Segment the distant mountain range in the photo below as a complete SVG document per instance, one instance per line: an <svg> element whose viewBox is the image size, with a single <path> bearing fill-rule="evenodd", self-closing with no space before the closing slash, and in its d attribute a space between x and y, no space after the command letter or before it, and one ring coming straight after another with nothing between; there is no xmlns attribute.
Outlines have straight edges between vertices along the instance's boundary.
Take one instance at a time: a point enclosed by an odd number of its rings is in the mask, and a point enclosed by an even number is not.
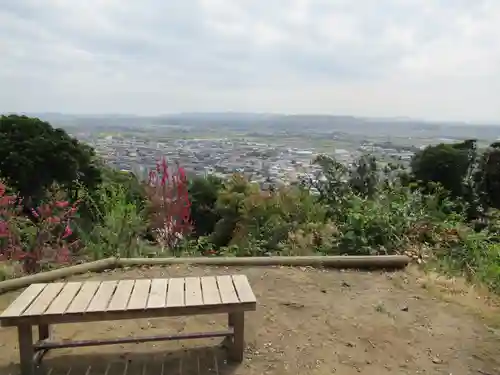
<svg viewBox="0 0 500 375"><path fill-rule="evenodd" d="M53 112L45 112L43 113L26 113L26 115L43 118L48 120L67 119L161 119L165 120L172 119L214 121L254 121L284 119L294 119L301 118L340 121L348 120L352 120L381 123L423 123L438 126L500 126L500 124L475 124L471 122L458 122L454 121L440 122L415 119L408 117L368 117L344 115L295 114L267 113L235 112L192 112L147 116L131 114L69 114Z"/></svg>
<svg viewBox="0 0 500 375"><path fill-rule="evenodd" d="M75 126L86 127L101 126L140 127L141 125L154 126L177 125L192 129L201 128L223 128L241 131L268 132L291 132L324 133L341 132L350 134L377 135L388 135L398 137L422 137L428 133L435 137L449 137L457 139L473 138L491 140L500 138L500 124L483 125L460 122L433 122L403 118L370 118L350 116L322 115L294 115L266 113L243 113L235 112L201 113L188 113L170 114L155 116L145 116L121 114L107 114L79 115L56 113L26 113L30 116L35 116L50 122L58 126Z"/></svg>

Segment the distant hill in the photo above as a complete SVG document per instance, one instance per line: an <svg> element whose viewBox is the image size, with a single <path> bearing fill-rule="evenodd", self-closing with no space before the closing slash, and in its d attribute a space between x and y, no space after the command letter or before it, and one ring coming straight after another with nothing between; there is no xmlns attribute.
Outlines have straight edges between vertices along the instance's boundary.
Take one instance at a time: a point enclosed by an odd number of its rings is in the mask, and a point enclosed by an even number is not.
<svg viewBox="0 0 500 375"><path fill-rule="evenodd" d="M295 115L264 113L241 113L237 112L199 113L194 112L153 116L143 116L116 114L75 115L56 113L32 113L27 115L39 117L58 126L100 127L107 126L133 127L175 125L192 129L203 128L217 128L241 131L266 132L272 133L281 132L330 134L336 132L374 136L381 136L388 135L396 137L445 137L457 139L463 139L474 138L488 140L500 138L500 125L485 125L451 122L432 122L401 118L370 118L350 116L323 115L305 114Z"/></svg>

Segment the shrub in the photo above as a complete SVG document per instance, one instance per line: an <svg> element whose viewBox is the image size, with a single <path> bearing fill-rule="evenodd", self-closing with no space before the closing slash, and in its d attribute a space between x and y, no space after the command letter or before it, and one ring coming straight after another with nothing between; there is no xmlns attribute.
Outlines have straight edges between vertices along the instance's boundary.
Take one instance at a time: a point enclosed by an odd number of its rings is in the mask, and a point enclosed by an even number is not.
<svg viewBox="0 0 500 375"><path fill-rule="evenodd" d="M488 231L475 232L469 227L462 225L454 225L444 229L440 234L439 239L432 249L434 257L434 264L441 270L452 275L464 275L469 281L481 283L487 286L490 290L500 293L500 244L496 241L492 239Z"/></svg>
<svg viewBox="0 0 500 375"><path fill-rule="evenodd" d="M165 158L157 163L156 169L150 170L146 191L149 201L147 209L147 213L150 229L153 231L157 241L164 248L173 249L178 245L180 241L190 233L192 228L190 216L190 203L188 193L188 185L186 175L184 169L178 165L174 168L169 168Z"/></svg>
<svg viewBox="0 0 500 375"><path fill-rule="evenodd" d="M217 210L221 217L217 223L210 240L218 247L227 247L226 250L231 249L241 256L266 255L287 252L287 243L290 239L289 234L300 230L308 234L317 235L319 228L325 224L327 211L308 192L299 187L290 187L267 191L261 190L257 184L250 183L242 176L237 174L225 183L217 202Z"/></svg>
<svg viewBox="0 0 500 375"><path fill-rule="evenodd" d="M191 203L191 215L193 226L195 236L206 236L210 234L214 231L216 223L221 219L220 213L217 209L216 205L218 197L223 187L223 182L221 179L214 176L209 176L205 177L196 177L192 179L189 184L189 195Z"/></svg>
<svg viewBox="0 0 500 375"><path fill-rule="evenodd" d="M90 228L85 228L80 227L78 232L88 255L93 259L98 259L106 257L115 256L131 257L139 254L140 245L139 242L139 237L144 231L147 225L142 210L135 204L129 200L128 192L124 186L111 183L103 183L92 195L87 197L87 201L93 211L93 216L97 219Z"/></svg>
<svg viewBox="0 0 500 375"><path fill-rule="evenodd" d="M5 194L6 190L5 185L0 182L0 254L3 260L18 261L22 263L24 272L31 273L40 271L43 265L54 263L66 263L72 260L72 250L77 246L77 241L72 240L72 230L70 224L77 211L77 202L71 206L68 201L55 201L44 204L33 210L32 215L34 220L24 215L18 197Z"/></svg>

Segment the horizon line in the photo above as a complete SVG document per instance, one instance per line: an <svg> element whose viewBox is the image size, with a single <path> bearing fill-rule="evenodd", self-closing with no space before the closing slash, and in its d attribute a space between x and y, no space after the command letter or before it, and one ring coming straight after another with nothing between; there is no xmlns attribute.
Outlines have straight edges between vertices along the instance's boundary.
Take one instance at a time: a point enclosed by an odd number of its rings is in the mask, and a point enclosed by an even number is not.
<svg viewBox="0 0 500 375"><path fill-rule="evenodd" d="M293 117L321 117L350 118L368 121L418 122L437 125L474 126L500 126L500 121L479 121L457 120L437 120L404 116L372 116L352 115L338 114L316 113L297 113L275 112L224 111L184 111L167 113L149 114L120 113L106 112L84 113L59 112L51 111L44 112L29 111L8 111L4 112L0 112L0 114L43 115L53 115L79 117L117 117L156 118L178 116L226 115L269 116L284 117L288 116Z"/></svg>

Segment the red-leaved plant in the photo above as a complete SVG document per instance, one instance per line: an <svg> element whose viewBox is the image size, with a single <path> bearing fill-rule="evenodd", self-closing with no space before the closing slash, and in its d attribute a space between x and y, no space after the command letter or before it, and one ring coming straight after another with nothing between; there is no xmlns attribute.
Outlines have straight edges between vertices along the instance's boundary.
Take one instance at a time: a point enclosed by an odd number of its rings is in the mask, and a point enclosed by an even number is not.
<svg viewBox="0 0 500 375"><path fill-rule="evenodd" d="M31 209L31 218L26 215L21 200L15 195L7 195L5 185L0 182L0 260L19 261L22 265L24 273L34 273L40 271L42 264L59 263L67 263L71 262L73 248L77 242L71 239L72 235L70 223L76 213L78 202L72 205L65 201L55 201L49 204L44 204L35 209Z"/></svg>
<svg viewBox="0 0 500 375"><path fill-rule="evenodd" d="M163 248L172 249L190 232L192 228L190 214L190 204L188 192L188 183L185 170L177 164L175 168L169 168L165 158L163 158L156 164L156 169L152 169L149 173L147 188L150 204L149 216L151 223L151 227L155 233L156 239Z"/></svg>

